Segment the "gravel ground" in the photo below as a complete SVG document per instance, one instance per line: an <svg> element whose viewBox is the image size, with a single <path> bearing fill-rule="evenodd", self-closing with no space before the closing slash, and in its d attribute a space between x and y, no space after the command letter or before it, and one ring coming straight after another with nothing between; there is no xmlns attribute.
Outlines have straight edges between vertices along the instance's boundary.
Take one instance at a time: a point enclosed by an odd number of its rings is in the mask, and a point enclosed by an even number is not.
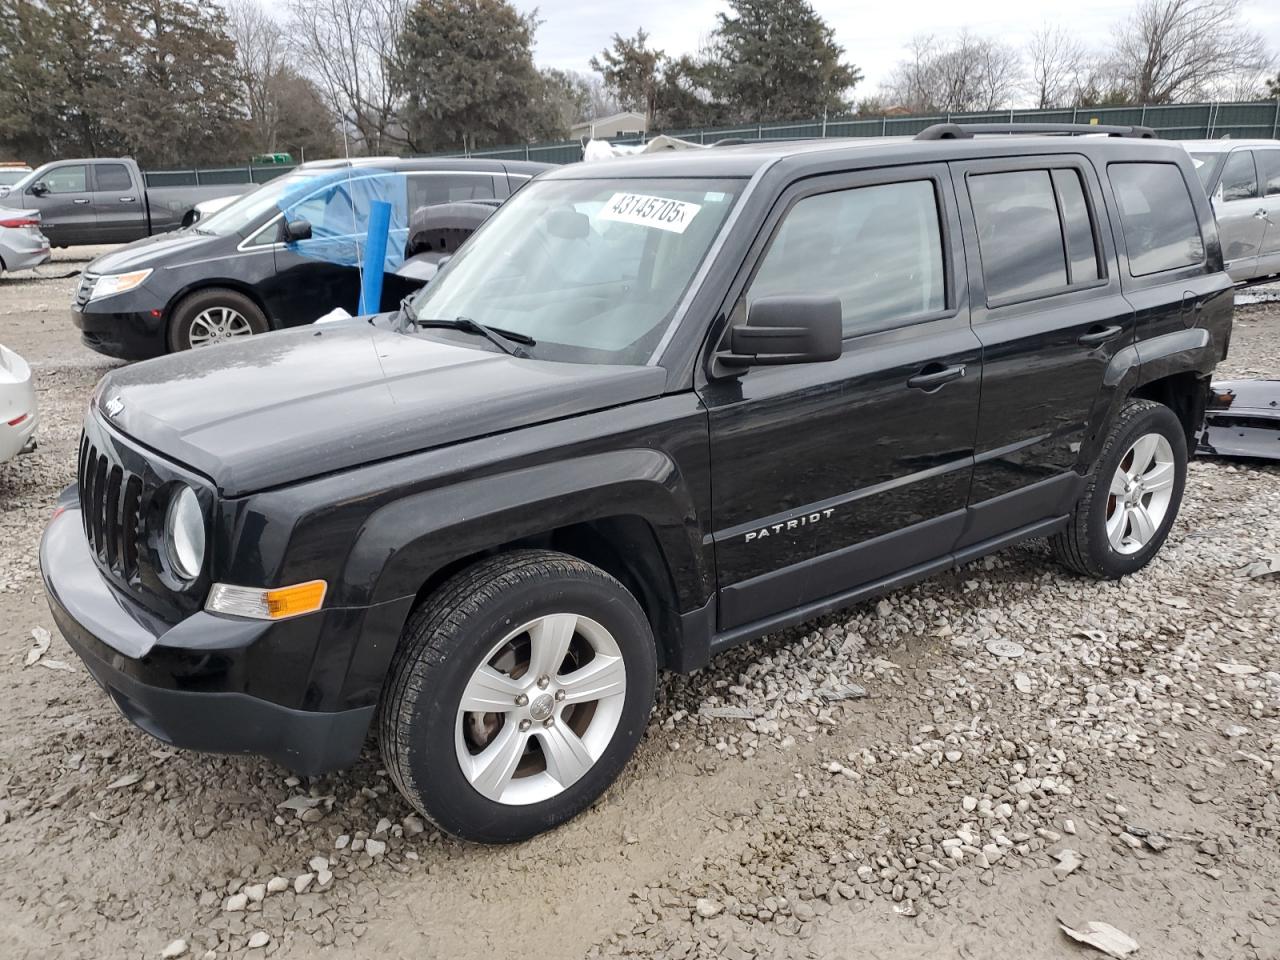
<svg viewBox="0 0 1280 960"><path fill-rule="evenodd" d="M1280 552L1280 465L1202 461L1193 463L1181 516L1166 547L1149 569L1116 585L1080 580L1055 568L1042 544L1029 544L864 606L732 651L695 676L666 679L648 737L617 787L582 818L551 834L508 849L462 845L425 830L394 792L371 747L353 771L302 783L268 761L177 753L138 732L117 715L52 627L35 564L37 539L59 488L72 481L79 422L92 385L112 364L81 348L64 310L76 282L26 274L0 279L0 337L36 367L43 418L38 452L0 469L0 844L0 939L5 957L156 957L177 939L187 957L491 957L519 942L521 957L700 957L1101 957L1060 932L1059 923L1110 922L1155 958L1280 958L1280 579L1247 576L1244 567ZM1280 374L1280 304L1241 307L1224 377ZM83 266L76 251L39 271L52 276ZM23 665L43 630L53 637L37 664Z"/></svg>

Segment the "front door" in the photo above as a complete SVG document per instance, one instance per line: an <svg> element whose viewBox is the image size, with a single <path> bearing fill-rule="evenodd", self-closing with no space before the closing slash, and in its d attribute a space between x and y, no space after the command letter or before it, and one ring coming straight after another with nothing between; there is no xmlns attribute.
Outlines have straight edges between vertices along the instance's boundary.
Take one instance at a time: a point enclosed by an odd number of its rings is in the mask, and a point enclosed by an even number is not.
<svg viewBox="0 0 1280 960"><path fill-rule="evenodd" d="M97 242L97 220L93 202L88 166L82 163L74 164L58 164L48 169L36 182L43 183L47 191L37 196L33 191L34 183L25 189L24 204L41 210L41 229L52 245L61 246Z"/></svg>
<svg viewBox="0 0 1280 960"><path fill-rule="evenodd" d="M1229 154L1213 198L1213 204L1218 225L1226 269L1235 280L1247 280L1254 276L1266 226L1265 216L1261 210L1259 186L1253 151L1238 149Z"/></svg>
<svg viewBox="0 0 1280 960"><path fill-rule="evenodd" d="M963 264L956 207L945 165L934 165L815 178L795 185L779 200L729 298L737 323L753 301L762 296L826 294L842 301L845 342L842 357L831 362L753 368L736 378L712 380L699 390L709 412L715 545L719 582L719 629L726 633L797 609L816 614L857 589L947 556L962 529L971 474L981 378L979 344L970 328Z"/></svg>
<svg viewBox="0 0 1280 960"><path fill-rule="evenodd" d="M1259 189L1260 195L1257 213L1258 219L1265 225L1256 272L1257 277L1280 273L1280 146L1256 148L1254 152L1259 172Z"/></svg>
<svg viewBox="0 0 1280 960"><path fill-rule="evenodd" d="M1134 341L1134 312L1123 296L1111 234L1096 172L1082 156L1060 154L955 163L952 167L964 227L975 332L983 345L982 397L970 514L960 547L978 544L1065 513L1078 492L1078 465L1107 366L1114 354Z"/></svg>

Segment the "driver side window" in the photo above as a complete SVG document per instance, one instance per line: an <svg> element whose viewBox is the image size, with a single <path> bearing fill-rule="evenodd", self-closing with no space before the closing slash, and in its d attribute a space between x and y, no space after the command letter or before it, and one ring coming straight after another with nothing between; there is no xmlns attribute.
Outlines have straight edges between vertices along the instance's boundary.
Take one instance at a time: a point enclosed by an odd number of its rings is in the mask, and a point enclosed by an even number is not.
<svg viewBox="0 0 1280 960"><path fill-rule="evenodd" d="M747 291L747 304L765 296L793 294L834 296L841 301L844 337L851 337L896 322L945 309L944 265L938 204L932 180L918 180L861 187L804 197L787 212Z"/></svg>
<svg viewBox="0 0 1280 960"><path fill-rule="evenodd" d="M1221 179L1223 200L1227 201L1258 198L1259 194L1253 155L1249 150L1239 150L1229 155L1225 165Z"/></svg>
<svg viewBox="0 0 1280 960"><path fill-rule="evenodd" d="M50 194L58 194L81 193L87 191L87 167L83 165L72 165L54 168L41 178Z"/></svg>

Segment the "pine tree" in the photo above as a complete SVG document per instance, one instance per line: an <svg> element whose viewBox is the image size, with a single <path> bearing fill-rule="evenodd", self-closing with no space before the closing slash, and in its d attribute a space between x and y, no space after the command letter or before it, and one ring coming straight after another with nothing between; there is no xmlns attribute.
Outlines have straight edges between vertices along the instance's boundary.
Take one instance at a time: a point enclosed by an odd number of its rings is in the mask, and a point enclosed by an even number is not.
<svg viewBox="0 0 1280 960"><path fill-rule="evenodd" d="M724 104L735 120L754 122L815 117L848 110L848 93L863 78L859 68L842 62L843 48L835 42L834 32L805 0L730 0L730 12L717 14L718 23L711 45L709 89L714 99Z"/></svg>
<svg viewBox="0 0 1280 960"><path fill-rule="evenodd" d="M505 0L421 0L408 13L397 45L393 83L406 100L400 113L410 147L419 152L447 149L474 149L481 146L525 142L542 133L548 112L541 109L546 83L533 63L532 44L538 22L533 15L524 16Z"/></svg>

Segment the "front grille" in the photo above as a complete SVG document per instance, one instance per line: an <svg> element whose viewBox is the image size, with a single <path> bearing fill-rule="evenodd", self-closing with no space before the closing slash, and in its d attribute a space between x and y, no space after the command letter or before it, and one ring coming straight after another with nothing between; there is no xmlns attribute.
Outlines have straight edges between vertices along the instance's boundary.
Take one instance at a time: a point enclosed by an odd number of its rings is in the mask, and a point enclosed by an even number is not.
<svg viewBox="0 0 1280 960"><path fill-rule="evenodd" d="M142 503L145 491L142 478L129 472L92 444L87 435L82 435L78 468L78 479L83 522L89 543L100 562L131 584L138 580L140 542L143 536L140 520Z"/></svg>
<svg viewBox="0 0 1280 960"><path fill-rule="evenodd" d="M89 301L93 288L99 276L88 272L82 272L80 282L75 296L74 303L77 308L82 309L86 306Z"/></svg>

